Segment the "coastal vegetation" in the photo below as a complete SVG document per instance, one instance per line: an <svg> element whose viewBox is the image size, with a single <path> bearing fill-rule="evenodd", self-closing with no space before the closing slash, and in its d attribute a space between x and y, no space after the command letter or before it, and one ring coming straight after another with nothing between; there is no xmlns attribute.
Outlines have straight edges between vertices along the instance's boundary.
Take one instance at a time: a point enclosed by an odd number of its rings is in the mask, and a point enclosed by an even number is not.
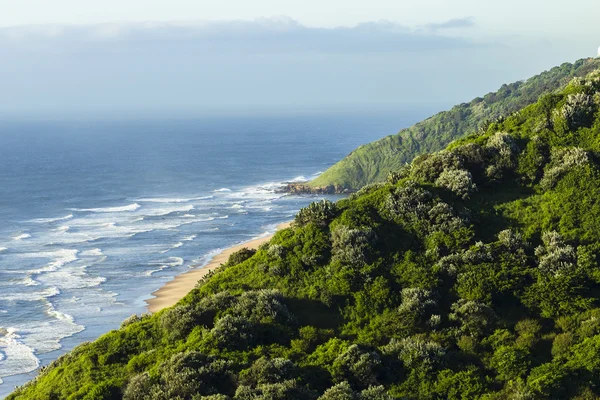
<svg viewBox="0 0 600 400"><path fill-rule="evenodd" d="M486 131L489 124L536 102L541 95L559 90L573 78L586 76L589 72L600 67L600 59L582 59L572 64L566 63L527 80L504 85L497 91L456 106L448 111L442 112L398 133L360 147L327 170L323 174L307 184L292 185L287 189L292 192L337 193L359 189L367 184L384 181L389 173L398 169L418 155L438 151L444 148L452 141L480 131Z"/></svg>
<svg viewBox="0 0 600 400"><path fill-rule="evenodd" d="M320 201L302 210L291 227L281 231L256 251L242 250L174 306L152 315L131 317L115 330L66 354L41 371L36 379L13 393L8 399L203 399L207 400L288 399L353 400L413 399L538 399L555 398L596 399L600 393L600 71L572 80L561 90L544 94L538 101L493 120L438 152L419 156L409 164L391 164L382 181L368 185L339 202ZM567 67L566 77L590 63ZM531 86L530 95L548 91Z"/></svg>

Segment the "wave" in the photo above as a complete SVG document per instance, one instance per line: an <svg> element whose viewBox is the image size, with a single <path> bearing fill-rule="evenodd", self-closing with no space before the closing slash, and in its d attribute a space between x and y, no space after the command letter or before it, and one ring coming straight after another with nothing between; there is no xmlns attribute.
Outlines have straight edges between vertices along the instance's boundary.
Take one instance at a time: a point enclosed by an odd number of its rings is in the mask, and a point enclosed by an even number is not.
<svg viewBox="0 0 600 400"><path fill-rule="evenodd" d="M15 241L21 241L28 238L31 238L31 235L27 233L23 233L21 234L13 237L11 238Z"/></svg>
<svg viewBox="0 0 600 400"><path fill-rule="evenodd" d="M232 190L228 188L223 188L219 189L212 191L218 193L221 192L231 192Z"/></svg>
<svg viewBox="0 0 600 400"><path fill-rule="evenodd" d="M62 292L56 287L50 287L40 291L20 293L7 294L0 296L0 300L7 301L38 301L42 300L59 295Z"/></svg>
<svg viewBox="0 0 600 400"><path fill-rule="evenodd" d="M180 266L184 264L184 260L179 257L170 257L166 260L148 263L148 265L153 266L161 266L157 269L148 270L144 272L144 275L149 277L158 272L160 272L168 268L173 267Z"/></svg>
<svg viewBox="0 0 600 400"><path fill-rule="evenodd" d="M170 248L159 253L164 254L172 250L182 247L184 244L183 242L179 242L175 244Z"/></svg>
<svg viewBox="0 0 600 400"><path fill-rule="evenodd" d="M186 205L184 206L178 206L166 208L160 208L152 210L149 210L144 213L144 216L165 216L173 213L180 212L188 212L193 210L195 206L191 205Z"/></svg>
<svg viewBox="0 0 600 400"><path fill-rule="evenodd" d="M196 237L197 239L197 235L196 234L192 234L194 235L187 236L182 239L184 241L193 241Z"/></svg>
<svg viewBox="0 0 600 400"><path fill-rule="evenodd" d="M97 248L95 249L87 250L80 253L81 256L86 257L99 257L104 255L101 249Z"/></svg>
<svg viewBox="0 0 600 400"><path fill-rule="evenodd" d="M173 267L180 266L184 264L184 262L183 258L177 257L170 257L167 259L148 263L148 265L164 265L168 267Z"/></svg>
<svg viewBox="0 0 600 400"><path fill-rule="evenodd" d="M304 176L298 176L289 181L290 183L294 183L307 182L309 179Z"/></svg>
<svg viewBox="0 0 600 400"><path fill-rule="evenodd" d="M214 198L214 196L202 196L204 197L184 198L146 198L136 199L137 202L158 203L185 203L193 201L201 200L205 200Z"/></svg>
<svg viewBox="0 0 600 400"><path fill-rule="evenodd" d="M142 207L138 203L134 203L126 206L116 207L94 208L82 209L78 208L68 209L72 211L83 212L107 213L127 212L130 211L135 211Z"/></svg>
<svg viewBox="0 0 600 400"><path fill-rule="evenodd" d="M4 252L9 249L5 247L0 247L0 253Z"/></svg>
<svg viewBox="0 0 600 400"><path fill-rule="evenodd" d="M77 289L90 288L99 286L107 280L105 277L99 276L94 277L87 274L85 265L80 267L69 267L61 269L57 271L48 272L37 279L47 285L52 285L62 290Z"/></svg>
<svg viewBox="0 0 600 400"><path fill-rule="evenodd" d="M22 342L22 338L17 332L17 328L9 327L4 335L0 335L0 350L2 365L0 372L0 378L32 372L38 368L40 364L40 360L35 356L35 352L33 348L28 346Z"/></svg>
<svg viewBox="0 0 600 400"><path fill-rule="evenodd" d="M37 269L26 271L25 272L32 275L55 271L67 264L78 260L77 254L80 251L71 249L61 249L56 251L44 252L36 252L19 254L18 257L28 259L32 258L37 259L41 258L54 260L45 266Z"/></svg>
<svg viewBox="0 0 600 400"><path fill-rule="evenodd" d="M51 223L69 220L69 219L73 218L73 214L69 214L69 215L61 217L55 218L45 218L33 219L26 222L43 224L47 223Z"/></svg>

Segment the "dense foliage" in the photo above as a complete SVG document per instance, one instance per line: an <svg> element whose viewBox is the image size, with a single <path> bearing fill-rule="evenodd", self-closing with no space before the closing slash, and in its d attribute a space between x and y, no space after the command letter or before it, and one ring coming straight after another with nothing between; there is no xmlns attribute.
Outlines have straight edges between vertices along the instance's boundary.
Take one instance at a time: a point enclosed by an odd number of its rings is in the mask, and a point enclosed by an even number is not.
<svg viewBox="0 0 600 400"><path fill-rule="evenodd" d="M292 227L281 231L257 252L238 254L175 306L153 315L131 318L123 326L92 343L83 344L45 369L36 380L15 392L9 399L303 399L340 400L421 399L529 399L562 398L593 399L600 395L600 72L573 81L562 91L543 96L538 102L488 125L487 129L450 145L445 151L419 157L411 164L389 174L387 182L368 186L336 204L321 202L303 210Z"/></svg>
<svg viewBox="0 0 600 400"><path fill-rule="evenodd" d="M404 164L411 161L417 155L441 150L452 141L487 128L491 122L517 111L537 101L542 94L553 92L563 87L574 77L583 77L593 70L600 67L600 59L585 59L572 64L566 63L527 80L502 86L498 91L459 105L448 111L440 113L396 134L358 148L310 183L311 187L335 187L340 189L357 189L367 184L384 181L389 172L397 170Z"/></svg>

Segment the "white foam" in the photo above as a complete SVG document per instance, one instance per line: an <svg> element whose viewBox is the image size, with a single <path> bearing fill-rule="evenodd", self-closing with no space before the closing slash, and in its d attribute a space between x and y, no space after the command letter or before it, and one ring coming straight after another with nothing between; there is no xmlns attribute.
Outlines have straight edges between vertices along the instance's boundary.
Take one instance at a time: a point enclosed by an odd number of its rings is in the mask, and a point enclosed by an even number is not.
<svg viewBox="0 0 600 400"><path fill-rule="evenodd" d="M223 188L219 189L213 191L215 192L231 192L231 189L227 188Z"/></svg>
<svg viewBox="0 0 600 400"><path fill-rule="evenodd" d="M80 253L81 256L84 257L97 257L104 256L104 255L101 249L97 248L89 250L87 250Z"/></svg>
<svg viewBox="0 0 600 400"><path fill-rule="evenodd" d="M197 235L196 234L192 234L194 235L187 236L182 239L184 241L193 241L196 237L197 239Z"/></svg>
<svg viewBox="0 0 600 400"><path fill-rule="evenodd" d="M40 363L39 359L34 355L34 349L23 343L21 337L15 328L9 327L5 336L0 336L0 354L2 355L0 373L0 377L5 377L27 373L33 371L39 367Z"/></svg>
<svg viewBox="0 0 600 400"><path fill-rule="evenodd" d="M31 235L27 233L23 233L13 237L12 239L15 241L21 241L28 238L31 238Z"/></svg>
<svg viewBox="0 0 600 400"><path fill-rule="evenodd" d="M178 257L170 257L167 259L148 263L148 265L164 265L168 267L174 267L183 265L184 261L182 258Z"/></svg>
<svg viewBox="0 0 600 400"><path fill-rule="evenodd" d="M172 213L179 212L188 212L194 209L194 205L185 205L183 206L176 206L166 207L148 210L144 212L143 216L163 216L168 215Z"/></svg>
<svg viewBox="0 0 600 400"><path fill-rule="evenodd" d="M116 207L95 208L83 209L68 209L72 211L83 212L107 213L116 213L121 212L136 211L141 207L138 203L134 203L126 206Z"/></svg>
<svg viewBox="0 0 600 400"><path fill-rule="evenodd" d="M245 207L241 204L237 203L235 204L234 204L230 207L233 209L241 209Z"/></svg>
<svg viewBox="0 0 600 400"><path fill-rule="evenodd" d="M31 348L35 350L37 354L42 354L57 350L61 348L60 341L84 330L85 327L74 322L74 318L70 315L60 311L56 310L53 304L47 301L45 312L47 316L45 321L33 321L25 323L18 327L22 337L22 342Z"/></svg>
<svg viewBox="0 0 600 400"><path fill-rule="evenodd" d="M61 249L57 251L25 253L19 254L18 257L29 259L33 258L36 259L40 258L53 260L45 266L37 269L24 271L29 274L41 274L41 273L54 271L62 267L67 264L78 260L77 253L78 255L78 250L66 249Z"/></svg>
<svg viewBox="0 0 600 400"><path fill-rule="evenodd" d="M53 285L63 290L67 289L79 289L96 287L108 280L104 277L99 276L93 277L86 273L86 266L80 266L78 267L66 267L54 272L49 272L40 276L38 280L47 285Z"/></svg>
<svg viewBox="0 0 600 400"><path fill-rule="evenodd" d="M204 197L184 198L147 198L137 199L135 200L139 202L158 203L185 203L198 200L205 200L215 198L212 196L202 196Z"/></svg>
<svg viewBox="0 0 600 400"><path fill-rule="evenodd" d="M174 267L183 265L184 261L181 257L170 257L166 260L164 260L148 263L148 265L153 266L159 266L159 268L146 271L144 273L145 276L151 276L155 273L159 272L171 267Z"/></svg>
<svg viewBox="0 0 600 400"><path fill-rule="evenodd" d="M182 247L184 244L183 242L179 242L175 244L170 248L159 253L164 254L172 250Z"/></svg>
<svg viewBox="0 0 600 400"><path fill-rule="evenodd" d="M9 250L5 247L0 247L0 253L5 252L7 250Z"/></svg>
<svg viewBox="0 0 600 400"><path fill-rule="evenodd" d="M0 296L0 300L7 301L38 301L55 296L60 294L60 290L56 287L51 287L40 291L20 293L13 293Z"/></svg>
<svg viewBox="0 0 600 400"><path fill-rule="evenodd" d="M289 181L292 183L307 182L309 179L304 176L300 176L296 177Z"/></svg>
<svg viewBox="0 0 600 400"><path fill-rule="evenodd" d="M47 223L51 223L69 220L69 219L73 218L73 214L69 214L69 215L63 217L53 218L45 218L33 219L27 222L29 222L43 224Z"/></svg>

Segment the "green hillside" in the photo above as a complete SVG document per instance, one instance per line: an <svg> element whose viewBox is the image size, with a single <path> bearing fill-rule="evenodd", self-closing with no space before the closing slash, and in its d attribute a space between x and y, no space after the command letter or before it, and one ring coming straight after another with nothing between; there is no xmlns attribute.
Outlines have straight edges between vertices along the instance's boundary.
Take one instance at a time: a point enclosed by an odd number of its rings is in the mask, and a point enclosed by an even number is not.
<svg viewBox="0 0 600 400"><path fill-rule="evenodd" d="M240 251L174 307L150 316L129 318L122 326L91 343L83 344L42 371L37 379L12 394L8 399L236 399L306 399L337 400L435 399L598 399L600 390L600 70L583 79L575 79L561 91L541 97L538 102L487 126L486 130L460 140L441 152L425 155L390 175L386 182L370 185L338 203L318 202L300 211L292 228L281 231L257 251Z"/></svg>
<svg viewBox="0 0 600 400"><path fill-rule="evenodd" d="M349 189L358 189L367 184L385 181L388 173L399 168L404 164L411 161L416 155L441 150L452 141L483 129L491 122L502 116L510 114L536 102L540 95L561 89L571 78L585 76L591 71L600 67L600 59L584 59L572 64L567 63L524 81L502 86L499 91L457 106L446 112L442 112L399 133L360 147L334 165L313 181L309 183L310 187L322 187L333 186Z"/></svg>

